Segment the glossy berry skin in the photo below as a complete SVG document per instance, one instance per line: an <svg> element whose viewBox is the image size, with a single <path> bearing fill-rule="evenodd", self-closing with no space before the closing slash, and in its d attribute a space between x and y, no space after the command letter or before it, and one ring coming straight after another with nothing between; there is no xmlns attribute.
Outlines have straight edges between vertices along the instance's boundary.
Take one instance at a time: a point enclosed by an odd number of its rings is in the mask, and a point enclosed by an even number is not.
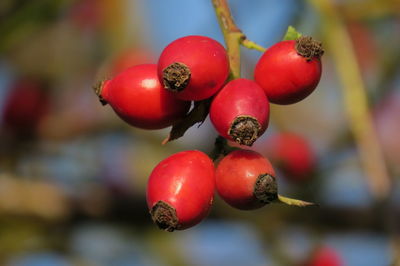
<svg viewBox="0 0 400 266"><path fill-rule="evenodd" d="M187 85L175 92L176 97L183 100L202 100L210 97L216 93L224 84L229 74L229 63L225 48L218 42L208 37L202 36L188 36L177 39L164 48L159 58L158 65L158 72L160 80L165 81L164 70L172 64L177 63L182 63L188 68L190 75ZM176 88L171 89L176 91Z"/></svg>
<svg viewBox="0 0 400 266"><path fill-rule="evenodd" d="M159 129L167 127L171 125L178 120L184 117L190 107L190 103L176 99L172 93L164 89L160 83L157 76L157 65L153 64L144 64L135 66L129 68L119 74L111 80L105 82L102 87L100 94L101 99L112 106L117 115L132 126L144 129Z"/></svg>
<svg viewBox="0 0 400 266"><path fill-rule="evenodd" d="M277 104L292 104L301 101L314 91L320 80L322 68L320 58L314 57L309 60L296 52L296 41L290 40L288 41L282 41L277 43L268 49L261 57L257 63L255 69L255 80L264 90L270 102Z"/></svg>
<svg viewBox="0 0 400 266"><path fill-rule="evenodd" d="M299 182L309 180L316 165L316 156L314 151L309 142L303 137L294 133L282 132L283 133L278 133L271 136L263 143L265 154L273 163L281 169L287 179L294 182Z"/></svg>
<svg viewBox="0 0 400 266"><path fill-rule="evenodd" d="M168 231L181 230L194 226L207 216L213 201L215 186L215 171L213 163L207 155L199 151L194 150L190 151L185 151L177 153L161 161L154 169L149 177L147 189L147 203L153 219L160 228ZM156 206L161 203L163 205L167 204L173 209L171 214L171 208L167 213L160 209L156 211ZM165 217L171 218L174 215L176 219L174 224L170 218L166 221Z"/></svg>
<svg viewBox="0 0 400 266"><path fill-rule="evenodd" d="M230 153L221 160L218 165L216 171L216 185L217 191L223 200L233 207L238 209L245 210L257 209L267 204L257 199L254 193L256 182L260 175L269 174L267 175L275 176L274 170L270 162L260 154L256 152L248 150L237 150Z"/></svg>
<svg viewBox="0 0 400 266"><path fill-rule="evenodd" d="M229 140L235 141L243 145L251 146L258 136L262 135L268 127L269 119L269 102L262 89L253 81L241 78L231 81L225 85L212 101L210 109L210 118L213 125L220 135ZM237 138L232 134L231 127L236 119L241 117L249 117L256 120L260 126L255 138L249 140Z"/></svg>

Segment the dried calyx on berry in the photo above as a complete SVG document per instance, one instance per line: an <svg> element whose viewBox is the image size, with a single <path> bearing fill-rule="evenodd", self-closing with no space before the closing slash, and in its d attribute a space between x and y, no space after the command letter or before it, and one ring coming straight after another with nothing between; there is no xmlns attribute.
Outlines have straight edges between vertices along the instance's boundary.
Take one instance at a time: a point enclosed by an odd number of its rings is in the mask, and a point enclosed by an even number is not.
<svg viewBox="0 0 400 266"><path fill-rule="evenodd" d="M211 104L210 113L210 118L213 125L220 135L229 140L235 141L241 145L245 145L250 146L264 133L268 126L269 120L269 102L262 88L253 81L248 79L240 78L228 82L214 98Z"/></svg>
<svg viewBox="0 0 400 266"><path fill-rule="evenodd" d="M266 50L257 63L254 73L254 78L256 82L264 91L271 103L287 105L296 103L304 99L314 91L320 81L322 70L322 66L320 58L324 52L321 43L307 36L301 36L295 40L287 40L276 43L267 50Z"/></svg>
<svg viewBox="0 0 400 266"><path fill-rule="evenodd" d="M164 201L159 201L151 208L150 213L151 217L154 223L161 229L169 232L173 232L175 230L179 230L179 221L176 212L175 208L174 208L170 205Z"/></svg>
<svg viewBox="0 0 400 266"><path fill-rule="evenodd" d="M185 36L174 41L164 48L158 60L158 72L159 78L165 88L173 92L176 97L182 100L191 101L200 101L211 97L222 87L229 75L229 63L227 54L225 48L218 42L206 36Z"/></svg>
<svg viewBox="0 0 400 266"><path fill-rule="evenodd" d="M260 202L268 204L277 200L278 198L278 188L276 180L272 175L268 174L262 174L258 176L258 177L255 184L253 193L254 195Z"/></svg>
<svg viewBox="0 0 400 266"><path fill-rule="evenodd" d="M215 173L214 164L208 156L200 151L193 150L191 151L185 151L174 154L160 162L153 170L148 180L147 191L147 202L150 212L153 221L160 229L171 232L175 230L183 230L199 223L207 216L213 201L215 186Z"/></svg>
<svg viewBox="0 0 400 266"><path fill-rule="evenodd" d="M261 126L257 119L253 117L249 116L238 116L232 123L231 127L229 129L228 135L236 142L241 145L251 146L255 142L259 136L261 132Z"/></svg>
<svg viewBox="0 0 400 266"><path fill-rule="evenodd" d="M184 118L190 107L190 102L178 99L170 92L164 89L158 78L157 64L141 64L126 69L110 80L105 80L95 87L95 91L103 105L108 104L112 107L117 115L123 120L133 126L144 129L161 129L172 125Z"/></svg>
<svg viewBox="0 0 400 266"><path fill-rule="evenodd" d="M295 48L298 54L304 57L309 61L313 59L315 57L319 59L324 53L324 49L322 47L322 43L316 40L309 36L302 36L297 39L296 40Z"/></svg>
<svg viewBox="0 0 400 266"><path fill-rule="evenodd" d="M95 92L98 97L99 100L102 105L107 105L108 103L104 98L102 95L102 93L103 87L111 80L102 80L104 81L97 82L93 87L94 92Z"/></svg>
<svg viewBox="0 0 400 266"><path fill-rule="evenodd" d="M179 92L184 90L187 86L190 80L191 74L190 70L185 64L177 62L175 62L170 65L163 70L163 83L164 87L174 92Z"/></svg>
<svg viewBox="0 0 400 266"><path fill-rule="evenodd" d="M217 192L224 201L235 208L243 210L250 210L260 208L270 203L282 203L302 207L316 205L313 203L307 202L282 196L278 194L278 186L274 176L275 172L269 160L257 152L249 150L235 150L224 157L219 163L216 170L216 184Z"/></svg>

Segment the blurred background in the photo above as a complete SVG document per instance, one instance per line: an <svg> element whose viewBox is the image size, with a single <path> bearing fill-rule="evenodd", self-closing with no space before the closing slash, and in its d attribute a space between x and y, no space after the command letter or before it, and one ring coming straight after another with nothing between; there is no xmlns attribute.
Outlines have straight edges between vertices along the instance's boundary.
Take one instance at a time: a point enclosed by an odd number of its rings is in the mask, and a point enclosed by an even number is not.
<svg viewBox="0 0 400 266"><path fill-rule="evenodd" d="M210 153L217 135L208 119L200 128L194 127L182 138L164 146L160 144L170 130L147 131L132 128L119 119L109 106L102 106L92 88L94 84L117 73L130 66L142 63L156 63L159 53L169 42L186 35L206 35L224 43L211 1L146 0L1 0L0 6L0 265L19 266L81 266L180 265L336 265L373 266L400 265L400 193L399 186L400 164L400 2L396 0L277 0L229 1L235 21L249 39L267 47L281 40L289 24L299 31L322 41L325 48L322 79L316 91L302 102L288 106L271 106L271 121L269 129L252 148L269 157L277 169L280 194L320 203L320 208L301 208L273 204L254 211L240 211L232 208L217 197L209 217L200 224L188 230L169 233L161 231L152 223L145 201L146 181L153 167L164 158L178 151L195 149ZM252 78L254 66L262 53L242 48L242 77Z"/></svg>

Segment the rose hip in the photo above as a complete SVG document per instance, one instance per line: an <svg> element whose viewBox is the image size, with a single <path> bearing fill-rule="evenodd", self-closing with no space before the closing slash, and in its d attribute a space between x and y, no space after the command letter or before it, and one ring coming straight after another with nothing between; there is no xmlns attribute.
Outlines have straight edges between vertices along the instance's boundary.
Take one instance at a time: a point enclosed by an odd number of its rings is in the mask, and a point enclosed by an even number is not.
<svg viewBox="0 0 400 266"><path fill-rule="evenodd" d="M277 199L277 187L275 179L275 172L270 162L260 154L256 152L248 150L237 150L230 153L221 160L216 170L216 186L218 194L222 197L223 200L233 207L244 210L249 210L259 208L272 201Z"/></svg>
<svg viewBox="0 0 400 266"><path fill-rule="evenodd" d="M147 189L147 201L153 221L157 224L159 228L167 231L182 230L195 225L207 216L212 204L215 187L215 172L213 163L207 155L199 151L192 150L177 153L160 162L154 169L149 177Z"/></svg>
<svg viewBox="0 0 400 266"><path fill-rule="evenodd" d="M145 129L159 129L167 127L184 117L190 107L190 102L183 101L175 98L173 94L163 88L158 79L157 74L157 65L153 64L143 64L128 68L112 79L104 82L97 92L101 100L106 103L110 104L119 117L133 126Z"/></svg>
<svg viewBox="0 0 400 266"><path fill-rule="evenodd" d="M323 50L321 44L310 37L303 36L296 40L282 41L275 44L266 51L259 60L255 68L255 80L264 90L271 103L282 104L292 104L300 101L305 98L314 91L320 80L322 68L320 58L323 54Z"/></svg>
<svg viewBox="0 0 400 266"><path fill-rule="evenodd" d="M268 126L269 120L269 102L262 89L253 81L241 78L231 81L225 85L223 89L216 95L211 104L210 111L210 118L214 126L221 136L234 141L242 145L251 146L259 136L263 134Z"/></svg>
<svg viewBox="0 0 400 266"><path fill-rule="evenodd" d="M229 74L229 63L225 48L215 40L204 36L187 36L178 39L169 44L162 52L159 58L158 65L158 72L160 80L163 82L164 87L175 93L176 97L183 100L202 100L210 97L216 93L224 84Z"/></svg>

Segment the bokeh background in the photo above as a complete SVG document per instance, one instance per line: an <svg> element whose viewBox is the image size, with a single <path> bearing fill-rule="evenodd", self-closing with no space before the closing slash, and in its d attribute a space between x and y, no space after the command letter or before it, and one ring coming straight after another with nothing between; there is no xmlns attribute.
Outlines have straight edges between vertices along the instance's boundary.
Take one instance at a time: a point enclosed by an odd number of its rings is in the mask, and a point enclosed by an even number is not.
<svg viewBox="0 0 400 266"><path fill-rule="evenodd" d="M400 265L400 195L399 191L400 159L400 2L396 0L233 0L229 1L235 21L249 39L268 47L279 41L290 24L299 31L322 41L325 47L322 79L316 91L302 102L288 106L272 106L270 128L254 146L255 150L271 157L277 168L280 194L320 203L320 207L303 209L281 205L272 205L253 211L236 211L217 197L209 218L193 228L171 233L160 231L151 221L145 201L146 181L153 167L164 158L178 151L193 149L211 152L217 135L208 119L200 128L193 127L180 139L162 146L161 142L169 130L148 131L132 128L119 119L109 106L102 106L91 88L99 81L111 77L128 66L143 63L156 63L159 53L169 42L186 35L206 35L224 43L211 1L185 0L39 0L35 1L1 0L0 8L0 264L12 266L82 266L179 265L328 265L374 266ZM252 78L253 69L261 53L242 48L242 77ZM287 144L276 148L279 137Z"/></svg>

